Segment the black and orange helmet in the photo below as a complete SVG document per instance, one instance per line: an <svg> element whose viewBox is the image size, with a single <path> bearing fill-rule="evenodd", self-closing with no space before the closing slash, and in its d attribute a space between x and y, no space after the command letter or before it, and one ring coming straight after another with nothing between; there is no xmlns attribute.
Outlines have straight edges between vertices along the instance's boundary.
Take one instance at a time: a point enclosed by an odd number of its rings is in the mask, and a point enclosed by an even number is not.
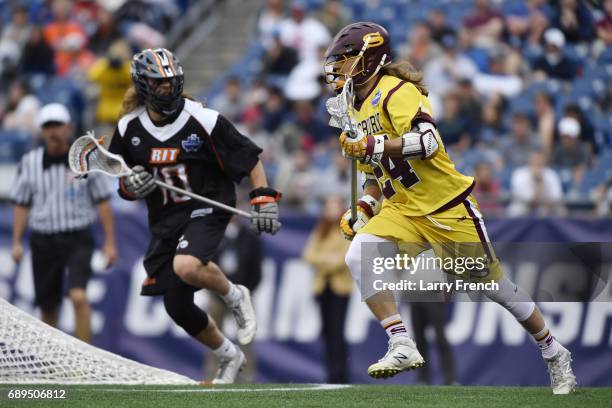
<svg viewBox="0 0 612 408"><path fill-rule="evenodd" d="M183 91L184 85L184 79L183 70L177 57L173 55L170 51L164 48L158 48L156 49L146 49L134 55L131 65L131 76L136 92L146 106L156 112L166 116L175 113L179 106ZM156 85L165 80L169 81L172 87L169 93L161 94L156 90Z"/></svg>
<svg viewBox="0 0 612 408"><path fill-rule="evenodd" d="M391 62L391 47L389 34L385 28L378 24L369 22L359 22L348 25L338 32L326 52L325 57L324 69L326 81L332 84L338 89L342 88L345 76L350 76L356 85L364 84L377 74L381 67ZM363 48L367 40L367 45Z"/></svg>

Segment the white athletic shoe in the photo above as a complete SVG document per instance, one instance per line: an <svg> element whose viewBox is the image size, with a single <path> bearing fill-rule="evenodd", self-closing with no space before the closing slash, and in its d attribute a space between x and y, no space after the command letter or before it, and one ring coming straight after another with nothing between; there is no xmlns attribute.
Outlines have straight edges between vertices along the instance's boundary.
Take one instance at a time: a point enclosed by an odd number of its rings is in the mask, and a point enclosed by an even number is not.
<svg viewBox="0 0 612 408"><path fill-rule="evenodd" d="M255 335L257 326L255 314L250 295L250 291L242 285L236 285L238 289L242 292L242 298L238 304L231 309L238 326L237 335L238 342L242 345L246 345L252 342Z"/></svg>
<svg viewBox="0 0 612 408"><path fill-rule="evenodd" d="M417 349L414 340L404 336L389 340L388 350L384 357L380 359L377 363L372 364L368 369L368 373L371 377L384 379L392 377L400 372L418 368L423 366L424 362L423 358Z"/></svg>
<svg viewBox="0 0 612 408"><path fill-rule="evenodd" d="M575 375L574 374L571 365L572 360L570 352L561 345L560 349L555 357L551 359L544 359L547 364L551 382L551 387L554 395L563 395L573 393L577 384Z"/></svg>
<svg viewBox="0 0 612 408"><path fill-rule="evenodd" d="M246 358L243 352L236 346L237 353L234 357L223 359L221 359L219 363L219 367L211 384L232 384L234 383L239 372L243 369L246 364Z"/></svg>

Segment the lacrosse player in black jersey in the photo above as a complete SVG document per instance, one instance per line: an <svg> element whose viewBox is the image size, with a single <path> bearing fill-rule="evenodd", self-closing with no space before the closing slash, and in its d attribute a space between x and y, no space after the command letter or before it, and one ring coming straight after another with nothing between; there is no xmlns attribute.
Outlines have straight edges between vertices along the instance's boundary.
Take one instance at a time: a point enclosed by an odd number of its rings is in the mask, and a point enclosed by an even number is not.
<svg viewBox="0 0 612 408"><path fill-rule="evenodd" d="M242 344L250 344L256 332L256 320L248 289L230 282L216 264L211 262L232 214L166 189L158 188L154 181L158 180L233 207L236 201L235 184L248 176L253 188L250 194L252 226L258 234L263 232L275 234L280 227L277 204L281 194L268 186L263 166L258 157L262 150L235 129L231 123L217 112L183 95L184 76L179 61L170 51L161 48L144 50L134 56L131 67L133 85L124 98L123 111L108 150L123 157L134 173L119 180L119 195L128 200L146 199L150 229L153 236L144 260L147 277L143 284L141 295L163 295L166 311L180 327L211 350L220 359L220 367L212 382L217 384L232 383L246 360L242 351L224 336L205 312L194 304L194 292L204 288L220 295L233 313L238 327L237 340Z"/></svg>

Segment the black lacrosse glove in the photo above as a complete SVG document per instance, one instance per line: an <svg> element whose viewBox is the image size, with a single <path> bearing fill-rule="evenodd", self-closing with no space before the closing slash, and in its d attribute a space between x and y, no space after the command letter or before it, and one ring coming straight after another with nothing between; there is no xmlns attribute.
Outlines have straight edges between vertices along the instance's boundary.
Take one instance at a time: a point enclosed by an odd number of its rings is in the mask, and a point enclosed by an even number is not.
<svg viewBox="0 0 612 408"><path fill-rule="evenodd" d="M133 173L120 179L120 191L129 199L143 199L154 191L156 187L155 180L152 174L147 171L143 166L137 165L132 168Z"/></svg>
<svg viewBox="0 0 612 408"><path fill-rule="evenodd" d="M279 221L279 211L278 202L282 196L281 193L269 187L260 187L250 192L249 196L251 200L251 225L256 234L258 235L264 232L274 235L280 229L281 225Z"/></svg>

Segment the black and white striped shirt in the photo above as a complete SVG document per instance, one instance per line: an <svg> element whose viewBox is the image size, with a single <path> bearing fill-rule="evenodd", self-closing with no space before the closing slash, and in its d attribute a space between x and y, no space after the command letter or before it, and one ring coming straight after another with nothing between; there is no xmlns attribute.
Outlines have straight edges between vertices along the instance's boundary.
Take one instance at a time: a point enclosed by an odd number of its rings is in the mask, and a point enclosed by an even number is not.
<svg viewBox="0 0 612 408"><path fill-rule="evenodd" d="M43 146L25 154L20 163L15 183L11 192L11 198L15 204L30 207L29 220L29 225L32 230L39 233L54 233L74 231L86 228L96 220L96 210L95 205L110 198L112 191L109 181L101 174L91 174L85 179L76 179L74 174L68 166L67 155L54 157L47 154Z"/></svg>

